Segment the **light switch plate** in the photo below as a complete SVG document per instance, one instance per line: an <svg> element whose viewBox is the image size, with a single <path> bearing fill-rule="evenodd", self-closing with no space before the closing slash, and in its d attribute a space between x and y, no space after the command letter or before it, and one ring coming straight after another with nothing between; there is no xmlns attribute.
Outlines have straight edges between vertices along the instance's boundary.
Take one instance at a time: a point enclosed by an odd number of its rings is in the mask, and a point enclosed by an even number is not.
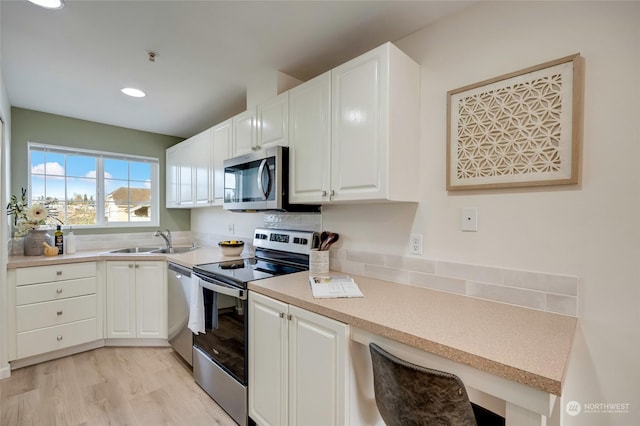
<svg viewBox="0 0 640 426"><path fill-rule="evenodd" d="M473 207L468 208L462 208L461 225L461 230L468 232L476 232L478 229L478 225L477 208Z"/></svg>

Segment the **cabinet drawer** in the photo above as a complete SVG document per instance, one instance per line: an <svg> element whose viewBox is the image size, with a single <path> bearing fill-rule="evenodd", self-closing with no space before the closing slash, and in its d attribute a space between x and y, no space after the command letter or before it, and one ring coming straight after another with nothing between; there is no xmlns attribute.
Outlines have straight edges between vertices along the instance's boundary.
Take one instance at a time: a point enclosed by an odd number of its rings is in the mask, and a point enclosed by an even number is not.
<svg viewBox="0 0 640 426"><path fill-rule="evenodd" d="M72 297L92 294L96 294L97 284L97 277L86 278L48 283L27 285L20 286L16 288L16 303L18 306L28 304L63 299Z"/></svg>
<svg viewBox="0 0 640 426"><path fill-rule="evenodd" d="M97 312L96 299L96 295L87 295L78 297L19 306L16 309L16 329L18 333L45 327L53 326L96 317Z"/></svg>
<svg viewBox="0 0 640 426"><path fill-rule="evenodd" d="M52 282L90 277L95 277L97 274L97 266L95 262L86 262L82 263L53 265L25 268L20 268L16 269L16 286L38 283Z"/></svg>
<svg viewBox="0 0 640 426"><path fill-rule="evenodd" d="M17 359L48 352L93 341L98 339L97 326L97 322L96 318L90 319L57 326L53 327L45 328L17 334L16 348L17 350Z"/></svg>

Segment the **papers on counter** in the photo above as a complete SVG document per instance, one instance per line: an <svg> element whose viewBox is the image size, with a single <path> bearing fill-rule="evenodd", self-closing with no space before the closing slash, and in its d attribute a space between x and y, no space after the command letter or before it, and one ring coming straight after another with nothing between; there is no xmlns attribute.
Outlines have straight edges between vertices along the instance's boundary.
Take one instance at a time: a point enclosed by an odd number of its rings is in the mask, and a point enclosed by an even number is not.
<svg viewBox="0 0 640 426"><path fill-rule="evenodd" d="M352 278L347 276L310 276L309 281L314 298L341 298L364 297L362 292Z"/></svg>

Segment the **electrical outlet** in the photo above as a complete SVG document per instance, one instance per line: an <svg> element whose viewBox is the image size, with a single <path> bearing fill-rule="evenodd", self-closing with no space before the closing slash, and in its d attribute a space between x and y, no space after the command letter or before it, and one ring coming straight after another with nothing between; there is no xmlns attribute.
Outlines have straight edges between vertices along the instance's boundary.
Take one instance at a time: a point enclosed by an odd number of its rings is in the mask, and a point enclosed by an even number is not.
<svg viewBox="0 0 640 426"><path fill-rule="evenodd" d="M235 234L234 233L234 224L228 224L227 229L227 233L231 235Z"/></svg>
<svg viewBox="0 0 640 426"><path fill-rule="evenodd" d="M412 254L418 255L422 255L423 247L423 235L421 234L411 234L409 244L410 244L409 253Z"/></svg>

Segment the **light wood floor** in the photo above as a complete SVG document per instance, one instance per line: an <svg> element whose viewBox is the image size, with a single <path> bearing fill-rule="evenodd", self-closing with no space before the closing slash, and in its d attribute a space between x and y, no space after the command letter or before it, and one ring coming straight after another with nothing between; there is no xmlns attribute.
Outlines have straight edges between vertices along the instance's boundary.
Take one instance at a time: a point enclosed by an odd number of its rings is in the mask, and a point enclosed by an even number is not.
<svg viewBox="0 0 640 426"><path fill-rule="evenodd" d="M9 379L0 380L0 426L32 425L36 426L59 425L139 425L143 426L166 425L236 425L230 417L194 382L189 369L170 348L106 347L12 371Z"/></svg>

